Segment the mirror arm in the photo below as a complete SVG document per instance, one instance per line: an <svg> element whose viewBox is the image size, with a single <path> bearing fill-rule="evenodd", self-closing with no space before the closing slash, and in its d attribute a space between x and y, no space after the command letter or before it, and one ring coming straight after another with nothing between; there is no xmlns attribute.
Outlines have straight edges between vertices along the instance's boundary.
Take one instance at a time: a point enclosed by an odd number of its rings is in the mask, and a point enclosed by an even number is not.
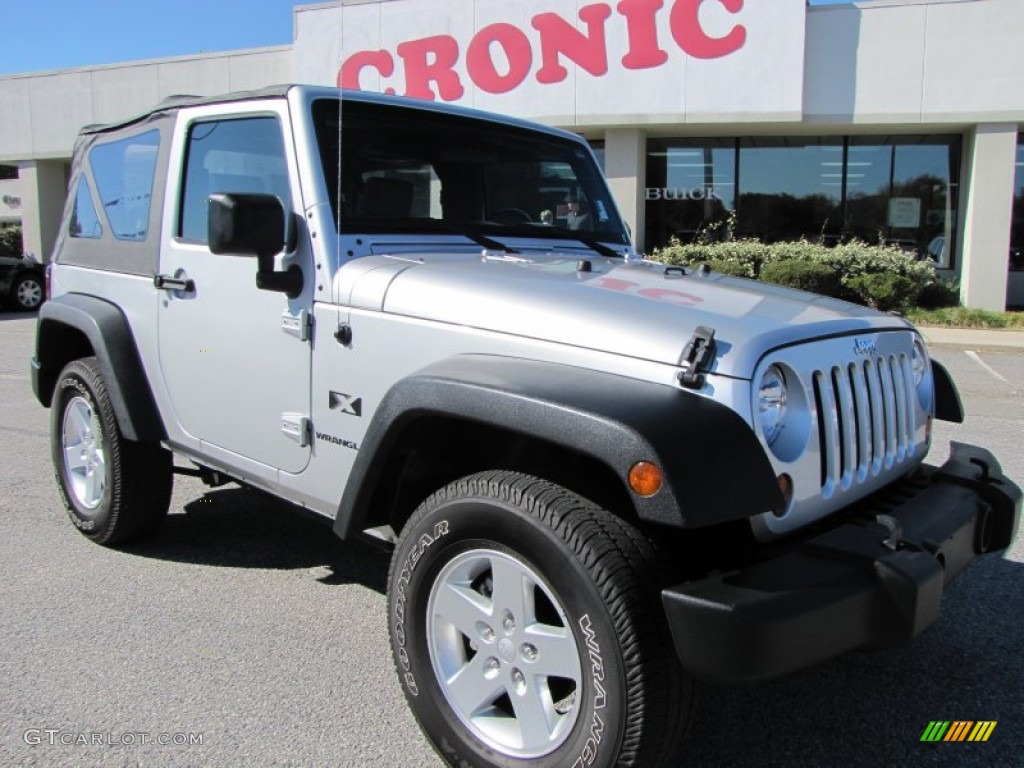
<svg viewBox="0 0 1024 768"><path fill-rule="evenodd" d="M285 293L289 299L295 299L302 293L304 282L302 271L297 265L293 264L283 271L274 271L274 255L260 254L258 258L258 269L256 275L256 285L258 289Z"/></svg>

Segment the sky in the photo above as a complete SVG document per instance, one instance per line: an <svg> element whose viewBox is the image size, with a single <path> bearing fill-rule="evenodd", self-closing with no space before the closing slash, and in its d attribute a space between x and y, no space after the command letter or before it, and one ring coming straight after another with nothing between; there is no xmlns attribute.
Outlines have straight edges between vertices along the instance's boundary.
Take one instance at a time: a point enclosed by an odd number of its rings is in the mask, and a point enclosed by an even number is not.
<svg viewBox="0 0 1024 768"><path fill-rule="evenodd" d="M0 75L106 64L136 60L288 44L293 42L292 6L313 0L0 0ZM812 5L831 4L850 0L810 0Z"/></svg>
<svg viewBox="0 0 1024 768"><path fill-rule="evenodd" d="M293 42L292 6L306 3L289 0L0 0L0 75L103 64L145 59L289 44Z"/></svg>

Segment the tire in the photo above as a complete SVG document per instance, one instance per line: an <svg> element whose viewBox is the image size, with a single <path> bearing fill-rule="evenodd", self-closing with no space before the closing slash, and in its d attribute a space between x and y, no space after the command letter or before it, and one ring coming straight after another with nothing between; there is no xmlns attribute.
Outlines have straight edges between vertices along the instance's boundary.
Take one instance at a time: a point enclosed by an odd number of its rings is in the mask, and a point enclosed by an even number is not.
<svg viewBox="0 0 1024 768"><path fill-rule="evenodd" d="M690 706L691 684L678 665L660 601L662 570L649 540L632 526L557 485L521 474L494 471L461 478L424 501L404 527L393 556L388 581L388 623L394 661L409 706L438 754L452 767L555 768L663 765L672 756Z"/></svg>
<svg viewBox="0 0 1024 768"><path fill-rule="evenodd" d="M72 361L61 372L52 403L51 450L57 484L70 519L83 535L99 544L114 545L142 537L156 530L165 518L169 506L173 479L172 455L158 444L133 442L125 439L119 429L106 386L95 357Z"/></svg>
<svg viewBox="0 0 1024 768"><path fill-rule="evenodd" d="M45 288L43 280L35 274L23 274L16 278L11 289L10 298L13 305L21 311L33 311L39 308L45 299Z"/></svg>

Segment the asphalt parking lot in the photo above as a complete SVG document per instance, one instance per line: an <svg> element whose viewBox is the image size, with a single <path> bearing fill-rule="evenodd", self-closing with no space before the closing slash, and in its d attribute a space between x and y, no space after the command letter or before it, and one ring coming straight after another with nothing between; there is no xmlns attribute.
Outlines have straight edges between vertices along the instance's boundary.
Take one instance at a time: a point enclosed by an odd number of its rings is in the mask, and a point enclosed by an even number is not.
<svg viewBox="0 0 1024 768"><path fill-rule="evenodd" d="M0 312L0 521L0 766L439 766L407 711L391 665L384 619L386 556L361 544L341 544L327 528L233 485L209 491L196 480L178 477L170 516L157 539L118 552L90 544L65 519L50 472L47 411L35 404L27 374L35 318ZM1007 554L981 559L947 590L940 620L905 649L855 653L773 683L738 690L697 685L697 709L678 764L690 766L1015 766L1024 760L1024 548L1020 536ZM1009 477L1024 483L1024 353L938 348L932 352L954 372L969 413L965 426L939 425L931 461L942 461L950 438L987 446L1000 458ZM922 744L919 737L932 720L994 720L998 723L988 743Z"/></svg>

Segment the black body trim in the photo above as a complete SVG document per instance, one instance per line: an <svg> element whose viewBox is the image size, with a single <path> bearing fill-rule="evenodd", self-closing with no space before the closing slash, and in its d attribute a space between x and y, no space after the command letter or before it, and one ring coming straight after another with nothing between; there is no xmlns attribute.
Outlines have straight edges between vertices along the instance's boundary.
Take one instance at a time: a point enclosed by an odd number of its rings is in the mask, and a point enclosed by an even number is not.
<svg viewBox="0 0 1024 768"><path fill-rule="evenodd" d="M756 682L783 675L857 648L895 646L909 641L937 618L944 587L981 554L1005 549L1012 541L1020 521L1022 491L1003 476L997 461L985 450L953 442L950 459L939 469L924 467L917 478L893 489L891 500L884 494L868 499L810 538L773 549L771 555L742 569L675 586L661 593L681 664L695 676L718 683Z"/></svg>
<svg viewBox="0 0 1024 768"><path fill-rule="evenodd" d="M106 383L119 427L126 438L135 441L154 441L166 438L165 429L146 377L128 320L117 306L105 300L82 294L66 294L46 302L41 308L37 322L36 353L32 361L32 387L37 398L44 407L49 407L60 371L72 359L90 354L95 355ZM74 329L86 338L92 351L77 348L77 334L67 334L67 329Z"/></svg>
<svg viewBox="0 0 1024 768"><path fill-rule="evenodd" d="M435 364L393 385L375 412L346 487L334 528L343 539L361 528L368 515L368 506L389 456L404 431L420 417L446 415L539 438L591 457L608 466L623 483L641 519L678 527L706 526L749 517L784 505L772 467L751 428L732 410L714 401L670 385L658 385L629 378L564 365L483 355L464 355ZM627 475L634 462L651 460L663 468L666 484L655 496L645 499L628 490Z"/></svg>
<svg viewBox="0 0 1024 768"><path fill-rule="evenodd" d="M931 360L936 404L936 419L956 423L964 423L964 410L958 390L950 374L942 364L933 359Z"/></svg>

